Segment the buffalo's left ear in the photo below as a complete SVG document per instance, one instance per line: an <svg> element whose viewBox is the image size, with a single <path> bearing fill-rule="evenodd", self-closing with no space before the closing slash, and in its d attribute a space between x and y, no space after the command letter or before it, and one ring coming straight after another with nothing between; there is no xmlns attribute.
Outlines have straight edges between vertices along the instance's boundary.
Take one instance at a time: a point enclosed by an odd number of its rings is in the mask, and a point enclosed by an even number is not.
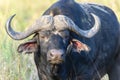
<svg viewBox="0 0 120 80"><path fill-rule="evenodd" d="M30 41L23 43L19 45L17 51L20 53L30 53L38 51L37 50L37 42L34 40L30 40Z"/></svg>
<svg viewBox="0 0 120 80"><path fill-rule="evenodd" d="M90 51L90 47L76 39L72 39L72 41L71 41L73 45L73 50L79 52L79 54L82 50L83 51L89 52Z"/></svg>

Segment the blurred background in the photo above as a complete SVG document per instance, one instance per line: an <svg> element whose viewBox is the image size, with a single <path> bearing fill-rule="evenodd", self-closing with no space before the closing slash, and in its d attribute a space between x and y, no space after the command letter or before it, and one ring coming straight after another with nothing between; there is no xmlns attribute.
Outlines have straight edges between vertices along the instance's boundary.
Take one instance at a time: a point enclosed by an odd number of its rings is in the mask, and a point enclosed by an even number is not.
<svg viewBox="0 0 120 80"><path fill-rule="evenodd" d="M16 15L13 21L13 26L14 30L18 31L22 31L35 21L38 17L40 17L45 10L51 6L49 5L51 5L57 1L58 0L0 0L0 80L38 80L37 73L33 58L33 54L19 54L16 52L17 46L21 43L26 41L27 39L23 41L17 41L13 40L9 37L5 31L5 23L6 21L11 15L16 14ZM114 11L118 18L119 21L120 19L120 0L76 0L76 1L81 3L82 2L89 2L96 3L108 6L109 7ZM108 80L107 77L105 77L101 80Z"/></svg>

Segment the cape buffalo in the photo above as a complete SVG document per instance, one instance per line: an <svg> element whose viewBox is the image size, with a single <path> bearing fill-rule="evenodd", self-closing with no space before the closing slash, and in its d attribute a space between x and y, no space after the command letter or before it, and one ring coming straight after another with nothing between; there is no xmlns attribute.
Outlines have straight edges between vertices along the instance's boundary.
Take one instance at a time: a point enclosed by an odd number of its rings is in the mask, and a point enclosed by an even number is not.
<svg viewBox="0 0 120 80"><path fill-rule="evenodd" d="M73 0L60 0L54 4L48 9L47 9L41 17L25 31L23 32L17 32L13 30L11 26L11 22L13 18L15 15L11 16L7 21L6 23L6 27L5 27L7 32L10 37L16 40L22 40L30 36L31 35L35 35L32 39L27 42L20 44L17 50L20 53L34 53L34 58L36 66L38 71L38 75L40 80L100 80L102 76L104 76L107 72L110 80L120 80L119 74L120 72L118 71L120 67L119 62L120 45L119 44L120 35L120 31L119 23L113 11L107 7L102 5L87 3L78 3ZM115 74L117 75L112 75Z"/></svg>

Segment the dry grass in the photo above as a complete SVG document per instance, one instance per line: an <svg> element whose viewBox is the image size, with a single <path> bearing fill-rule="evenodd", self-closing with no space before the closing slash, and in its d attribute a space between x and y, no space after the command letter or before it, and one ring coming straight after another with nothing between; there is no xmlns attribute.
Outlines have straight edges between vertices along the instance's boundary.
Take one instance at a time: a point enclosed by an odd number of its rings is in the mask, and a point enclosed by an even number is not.
<svg viewBox="0 0 120 80"><path fill-rule="evenodd" d="M33 23L50 5L57 1L57 0L23 0L0 0L0 80L38 80L37 75L36 69L33 60L33 55L29 55L19 54L16 52L16 49L18 45L19 44L23 41L15 41L10 38L5 31L4 27L5 23L5 22L9 16L14 15L12 14L17 14L14 20L13 19L14 23L13 25L15 30L19 31L23 31L26 27ZM97 0L77 0L77 2L92 2L102 4L107 6L113 9L115 12L119 20L120 20L120 0L101 0L103 1Z"/></svg>

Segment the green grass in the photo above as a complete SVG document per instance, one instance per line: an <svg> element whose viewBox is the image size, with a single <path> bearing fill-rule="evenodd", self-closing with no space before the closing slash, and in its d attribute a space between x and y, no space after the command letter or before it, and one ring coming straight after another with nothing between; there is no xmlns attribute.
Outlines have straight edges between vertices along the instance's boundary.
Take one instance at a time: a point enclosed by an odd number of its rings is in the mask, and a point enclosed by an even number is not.
<svg viewBox="0 0 120 80"><path fill-rule="evenodd" d="M0 80L38 80L37 75L37 73L35 65L33 59L33 53L32 55L18 54L16 51L18 45L22 42L25 42L23 41L17 41L13 40L9 37L5 31L5 27L4 29L5 23L8 17L14 14L16 14L16 15L13 21L14 24L12 24L14 29L17 31L22 31L35 21L38 17L40 17L43 12L51 5L58 0L0 0ZM120 0L85 0L77 0L77 2L92 2L102 4L107 6L113 9L115 12L119 20L120 20ZM104 78L103 80L105 80Z"/></svg>

